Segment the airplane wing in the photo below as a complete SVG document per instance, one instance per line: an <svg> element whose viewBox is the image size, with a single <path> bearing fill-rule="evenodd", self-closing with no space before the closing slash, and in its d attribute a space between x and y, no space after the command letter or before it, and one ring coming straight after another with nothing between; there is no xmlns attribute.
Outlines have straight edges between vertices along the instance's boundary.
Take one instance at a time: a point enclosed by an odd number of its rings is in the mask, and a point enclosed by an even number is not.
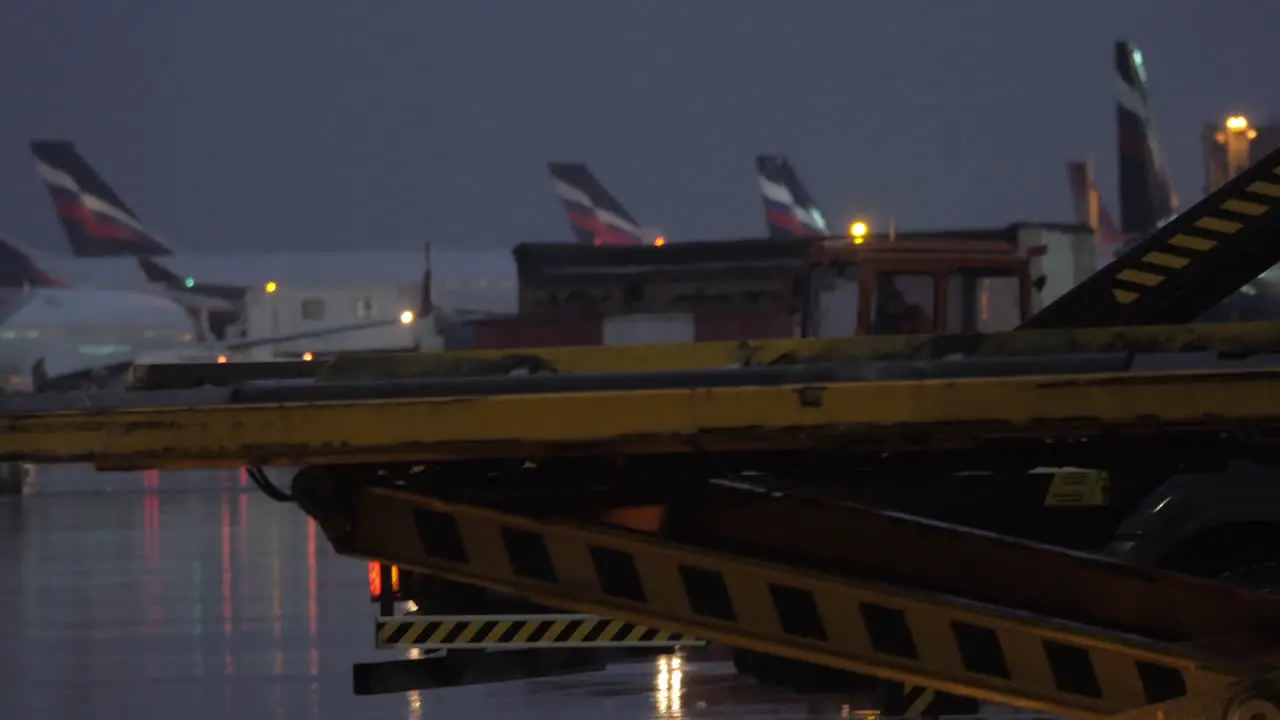
<svg viewBox="0 0 1280 720"><path fill-rule="evenodd" d="M205 313L208 323L202 332L218 340L224 339L228 327L243 319L248 287L201 282L192 277L181 277L151 257L139 255L137 262L148 281L161 286L168 297L192 313L199 323L203 324L194 314Z"/></svg>
<svg viewBox="0 0 1280 720"><path fill-rule="evenodd" d="M86 367L76 361L70 361L50 372L50 358L41 358L32 366L32 385L35 392L66 392L90 389L100 390L123 389L129 370L136 365L166 362L213 363L230 353L306 339L412 323L416 320L408 310L408 323L405 317L369 321L281 335L222 343L196 343L176 345L168 350L156 351L135 355L116 355L106 363ZM61 358L54 358L55 366Z"/></svg>
<svg viewBox="0 0 1280 720"><path fill-rule="evenodd" d="M336 335L345 333L385 327L393 327L400 324L410 324L416 320L412 315L411 311L405 311L411 315L408 323L404 322L404 318L376 320L280 335L276 335L263 338L240 340L223 343L219 346L226 351L234 352L246 350L258 347L264 347L299 340Z"/></svg>
<svg viewBox="0 0 1280 720"><path fill-rule="evenodd" d="M227 306L243 302L248 292L248 287L198 282L193 278L182 278L152 258L145 256L138 256L137 261L148 281L161 285L172 294L176 296L189 296L201 300L213 299L222 301Z"/></svg>
<svg viewBox="0 0 1280 720"><path fill-rule="evenodd" d="M132 360L50 376L48 372L45 359L41 358L32 366L32 388L35 393L57 393L81 391L88 388L97 389L114 388L113 380L123 378L134 363Z"/></svg>

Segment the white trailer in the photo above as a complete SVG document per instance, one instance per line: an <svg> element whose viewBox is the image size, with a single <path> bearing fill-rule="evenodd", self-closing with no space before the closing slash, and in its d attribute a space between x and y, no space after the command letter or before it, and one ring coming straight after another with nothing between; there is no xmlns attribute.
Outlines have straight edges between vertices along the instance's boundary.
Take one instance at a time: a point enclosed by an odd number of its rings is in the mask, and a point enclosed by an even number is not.
<svg viewBox="0 0 1280 720"><path fill-rule="evenodd" d="M436 331L433 312L419 318L422 301L422 284L371 284L332 286L306 286L269 282L247 295L244 321L228 334L248 340L295 336L301 337L251 348L239 359L259 361L308 358L307 353L322 355L340 352L379 350L438 350L442 343Z"/></svg>

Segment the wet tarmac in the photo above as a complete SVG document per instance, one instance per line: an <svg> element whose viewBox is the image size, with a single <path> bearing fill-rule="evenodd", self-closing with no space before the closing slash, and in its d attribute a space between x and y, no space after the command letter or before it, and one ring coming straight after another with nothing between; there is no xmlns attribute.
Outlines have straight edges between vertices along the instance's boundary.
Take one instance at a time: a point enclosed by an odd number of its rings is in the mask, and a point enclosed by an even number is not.
<svg viewBox="0 0 1280 720"><path fill-rule="evenodd" d="M368 601L365 563L336 556L316 527L297 508L269 501L238 473L163 473L99 474L73 467L38 468L28 496L0 499L0 691L6 718L51 718L156 720L222 718L337 718L361 720L439 718L608 718L615 720L662 718L839 718L857 715L841 698L802 696L737 677L728 662L695 662L670 656L618 664L596 673L370 697L351 695L351 663L396 659L397 653L373 650L373 608Z"/></svg>

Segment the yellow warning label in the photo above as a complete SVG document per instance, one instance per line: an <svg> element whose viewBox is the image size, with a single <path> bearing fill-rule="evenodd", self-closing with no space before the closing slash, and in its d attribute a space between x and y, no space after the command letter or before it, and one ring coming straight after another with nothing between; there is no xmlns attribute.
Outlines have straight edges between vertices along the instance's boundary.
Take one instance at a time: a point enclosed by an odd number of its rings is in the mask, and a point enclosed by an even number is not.
<svg viewBox="0 0 1280 720"><path fill-rule="evenodd" d="M1060 470L1054 474L1044 501L1045 507L1080 506L1107 506L1110 501L1110 490L1109 475L1104 470Z"/></svg>

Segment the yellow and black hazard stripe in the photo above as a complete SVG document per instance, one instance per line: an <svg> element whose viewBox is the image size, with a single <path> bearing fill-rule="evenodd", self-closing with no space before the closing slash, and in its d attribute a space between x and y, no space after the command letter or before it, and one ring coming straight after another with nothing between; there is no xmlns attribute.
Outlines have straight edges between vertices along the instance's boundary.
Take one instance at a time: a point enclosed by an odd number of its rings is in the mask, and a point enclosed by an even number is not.
<svg viewBox="0 0 1280 720"><path fill-rule="evenodd" d="M624 621L582 614L533 614L527 615L407 616L378 618L376 622L378 648L409 647L436 649L448 648L571 647L665 647L706 645L705 641L691 637L681 632L648 627Z"/></svg>
<svg viewBox="0 0 1280 720"><path fill-rule="evenodd" d="M603 527L555 524L381 488L362 489L358 504L364 517L379 519L369 532L357 525L346 550L455 579L605 615L612 612L642 624L648 617L708 640L917 685L1054 714L1091 717L1187 697L1193 687L1204 692L1236 681L1187 649L1096 629L1069 631L1034 614L1016 613L942 596L894 590L848 577L770 563L686 544L675 544ZM414 639L437 643L474 641L479 634L485 643L503 639L509 631L493 618L474 618L460 625L415 626ZM542 636L587 638L589 619L568 629L569 620L547 621ZM1227 596L1199 583L1187 588L1169 578L1163 591L1181 597L1191 591ZM1094 561L1071 557L1071 572L1077 580L1095 577L1082 566ZM1137 593L1145 576L1136 576L1124 591ZM1121 572L1106 562L1107 585ZM509 641L530 640L531 635L509 635ZM638 641L644 631L632 630L627 636Z"/></svg>
<svg viewBox="0 0 1280 720"><path fill-rule="evenodd" d="M901 715L908 717L916 717L924 714L929 705L933 702L937 695L937 691L923 686L907 684L903 686L903 695L904 707Z"/></svg>
<svg viewBox="0 0 1280 720"><path fill-rule="evenodd" d="M1180 323L1190 322L1280 260L1280 245L1275 238L1280 220L1280 153L1277 149L1177 217L1030 318L1022 327L1028 329Z"/></svg>
<svg viewBox="0 0 1280 720"><path fill-rule="evenodd" d="M879 694L880 699L877 709L879 718L906 718L956 716L974 716L979 714L981 704L977 700L967 697L939 691L925 686L890 682L882 682Z"/></svg>

